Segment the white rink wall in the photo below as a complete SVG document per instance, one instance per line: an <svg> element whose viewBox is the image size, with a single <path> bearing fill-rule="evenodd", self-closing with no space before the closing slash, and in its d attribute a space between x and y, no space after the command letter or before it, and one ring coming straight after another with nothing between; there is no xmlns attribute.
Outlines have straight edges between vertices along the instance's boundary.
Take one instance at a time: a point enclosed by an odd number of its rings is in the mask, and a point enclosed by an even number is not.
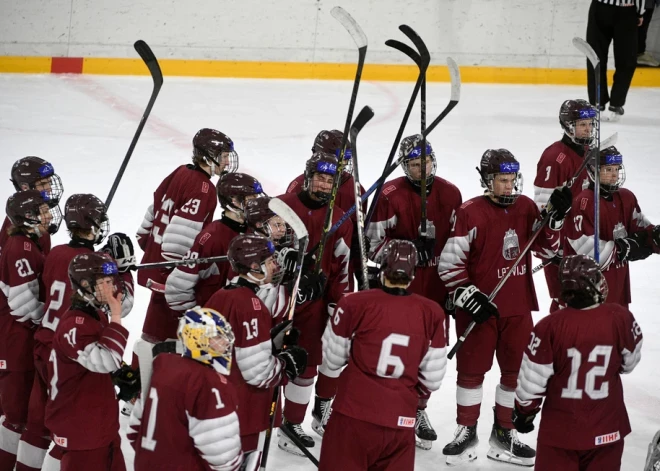
<svg viewBox="0 0 660 471"><path fill-rule="evenodd" d="M339 5L349 11L364 29L370 41L368 63L404 63L405 57L383 45L387 38L402 38L396 27L403 22L412 26L427 43L435 63L443 64L446 56L451 55L460 65L559 68L583 68L585 59L570 45L571 38L585 35L590 0L239 0L117 0L109 3L96 0L0 0L0 55L17 56L106 57L134 57L133 42L138 39L145 39L161 58L301 62L354 62L355 50L350 38L330 14L331 7ZM660 50L659 28L653 28L649 50Z"/></svg>

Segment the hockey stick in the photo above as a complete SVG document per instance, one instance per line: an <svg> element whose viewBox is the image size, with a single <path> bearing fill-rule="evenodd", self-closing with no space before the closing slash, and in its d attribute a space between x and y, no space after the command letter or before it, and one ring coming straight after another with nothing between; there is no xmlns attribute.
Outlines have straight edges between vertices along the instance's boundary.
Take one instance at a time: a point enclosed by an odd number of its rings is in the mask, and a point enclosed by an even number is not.
<svg viewBox="0 0 660 471"><path fill-rule="evenodd" d="M135 42L134 47L148 68L153 80L153 88L151 96L133 138L109 193L106 199L105 203L106 211L109 207L134 150L154 104L163 84L163 76L157 59L148 45L142 39Z"/></svg>
<svg viewBox="0 0 660 471"><path fill-rule="evenodd" d="M373 118L374 114L373 110L369 107L365 106L358 115L350 129L350 136L352 147L353 172L354 186L355 203L357 219L357 233L360 256L361 272L360 289L364 290L368 289L367 257L367 253L364 241L364 216L360 194L360 184L358 178L357 139L358 135L367 122Z"/></svg>
<svg viewBox="0 0 660 471"><path fill-rule="evenodd" d="M297 274L290 297L288 309L288 320L293 319L296 303L297 294L302 272L302 265L306 248L308 243L308 232L304 224L293 210L285 203L277 198L272 198L269 202L269 208L276 214L286 221L292 228L298 240L298 253L296 265ZM269 453L270 444L275 423L277 406L278 406L280 393L280 387L278 384L273 392L273 397L269 413L269 420L270 424L266 432L260 467L260 470L265 470ZM318 461L306 448L297 437L290 436L285 429L279 428L283 433L296 444L296 445L318 468Z"/></svg>
<svg viewBox="0 0 660 471"><path fill-rule="evenodd" d="M528 242L512 266L510 267L505 275L496 286L489 296L487 300L492 301L513 272L515 272L516 268L525 256L541 231L550 219L551 206L549 203L541 214L541 220L536 222L533 232ZM448 359L452 359L476 324L473 320L468 326L447 355ZM592 157L588 156L584 160L579 168L569 182L567 182L567 186L571 187L580 174L588 164ZM605 142L612 140L615 143L618 137L616 133Z"/></svg>
<svg viewBox="0 0 660 471"><path fill-rule="evenodd" d="M393 45L399 41L386 41L386 45L399 50L410 57L418 66L419 70L419 74L407 107L396 135L389 155L385 165L384 174L391 168L392 162L410 115L425 76L426 71L430 62L430 53L420 38L420 41L414 45L418 46L419 52L413 55L409 55L412 49L408 47L401 49ZM366 232L373 216L385 180L383 179L378 187L370 205L365 222L365 232ZM399 27L403 32L405 24ZM399 158L399 163L403 160Z"/></svg>
<svg viewBox="0 0 660 471"><path fill-rule="evenodd" d="M227 255L217 256L200 258L171 261L148 263L136 265L130 267L131 270L151 269L158 268L172 268L184 265L191 265L204 263L227 262L229 261Z"/></svg>
<svg viewBox="0 0 660 471"><path fill-rule="evenodd" d="M459 69L455 61L447 57L447 61L451 79L451 92L450 101L443 111L425 131L423 134L426 136L449 114L458 103L460 99L461 82ZM368 197L384 184L386 180L398 167L404 159L404 156L400 156L393 164L389 166L374 184L362 195L361 200L363 202L367 201ZM338 230L338 228L348 220L356 210L356 206L354 205L345 211L344 215L333 225L328 234L331 235ZM318 244L310 250L310 253L314 253L318 247Z"/></svg>
<svg viewBox="0 0 660 471"><path fill-rule="evenodd" d="M357 23L343 8L336 6L331 11L332 16L344 26L353 39L358 48L358 63L345 124L340 155L335 177L329 202L327 207L323 229L321 236L315 268L315 273L319 273L321 269L321 265L324 251L328 238L328 233L332 225L332 219L334 206L341 181L341 177L345 163L344 154L347 142L349 130L352 121L363 68L365 63L368 44L367 37Z"/></svg>
<svg viewBox="0 0 660 471"><path fill-rule="evenodd" d="M584 159L579 169L575 175L571 180L567 182L566 187L572 188L575 180L584 169L588 163L593 157L592 153L593 149L590 149ZM598 156L600 151L609 147L616 145L618 138L618 132L616 132L603 141L600 142L600 146L597 154ZM541 270L546 266L552 263L552 259L543 262L532 269L532 274L534 274Z"/></svg>
<svg viewBox="0 0 660 471"><path fill-rule="evenodd" d="M587 57L594 70L594 77L596 93L596 109L597 113L596 122L596 152L594 169L594 241L597 241L594 245L594 258L596 263L600 263L600 248L598 243L599 239L600 203L600 165L599 152L601 148L600 141L600 125L601 121L600 114L600 70L601 66L599 58L591 46L583 39L576 37L571 41L575 47Z"/></svg>

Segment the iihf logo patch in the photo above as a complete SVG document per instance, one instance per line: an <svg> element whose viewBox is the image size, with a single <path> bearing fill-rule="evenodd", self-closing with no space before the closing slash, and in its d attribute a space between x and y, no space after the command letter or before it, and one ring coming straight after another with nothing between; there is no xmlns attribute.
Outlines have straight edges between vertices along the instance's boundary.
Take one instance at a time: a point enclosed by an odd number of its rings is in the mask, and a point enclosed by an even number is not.
<svg viewBox="0 0 660 471"><path fill-rule="evenodd" d="M395 185L391 185L389 186L382 191L383 195L387 195L396 189L396 187Z"/></svg>
<svg viewBox="0 0 660 471"><path fill-rule="evenodd" d="M295 181L291 183L289 187L288 187L286 192L288 193L292 193L294 189L298 186L298 182L296 181Z"/></svg>
<svg viewBox="0 0 660 471"><path fill-rule="evenodd" d="M561 164L564 160L566 156L562 151L558 156L556 160L557 162Z"/></svg>
<svg viewBox="0 0 660 471"><path fill-rule="evenodd" d="M619 430L615 432L595 437L595 446L608 444L620 440L620 435Z"/></svg>
<svg viewBox="0 0 660 471"><path fill-rule="evenodd" d="M261 304L259 299L257 298L253 298L251 299L252 301L253 309L256 310L261 310Z"/></svg>
<svg viewBox="0 0 660 471"><path fill-rule="evenodd" d="M30 252L31 250L31 243L29 242L24 242L24 251L26 251Z"/></svg>
<svg viewBox="0 0 660 471"><path fill-rule="evenodd" d="M80 325L83 324L84 324L84 317L82 316L76 316L75 323Z"/></svg>
<svg viewBox="0 0 660 471"><path fill-rule="evenodd" d="M0 370L4 370L8 367L7 366L6 360L0 360Z"/></svg>
<svg viewBox="0 0 660 471"><path fill-rule="evenodd" d="M202 236L199 241L200 245L204 245L206 241L210 240L211 234L207 232L205 232Z"/></svg>
<svg viewBox="0 0 660 471"><path fill-rule="evenodd" d="M407 417L399 416L397 425L400 427L410 428L414 428L415 426L415 420L417 420L413 417Z"/></svg>
<svg viewBox="0 0 660 471"><path fill-rule="evenodd" d="M209 190L209 186L208 182L203 182L202 185L202 193L207 194Z"/></svg>
<svg viewBox="0 0 660 471"><path fill-rule="evenodd" d="M68 444L68 439L64 437L59 437L56 435L54 435L54 442L58 445L66 448Z"/></svg>

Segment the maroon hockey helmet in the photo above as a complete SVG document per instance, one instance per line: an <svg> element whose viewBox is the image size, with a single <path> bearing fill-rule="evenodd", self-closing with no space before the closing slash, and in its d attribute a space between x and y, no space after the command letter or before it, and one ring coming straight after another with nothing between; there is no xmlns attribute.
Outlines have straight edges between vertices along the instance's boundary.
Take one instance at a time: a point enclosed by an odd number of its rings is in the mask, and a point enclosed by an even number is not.
<svg viewBox="0 0 660 471"><path fill-rule="evenodd" d="M599 164L601 169L606 166L618 166L618 171L617 180L613 183L609 183L603 182L602 174L601 172L600 185L601 190L607 193L611 193L616 191L624 185L626 178L625 168L623 164L623 156L614 145L600 151L599 156ZM588 175L592 181L595 181L595 168L592 161L587 166Z"/></svg>
<svg viewBox="0 0 660 471"><path fill-rule="evenodd" d="M488 149L482 156L478 170L480 174L482 187L486 189L489 194L496 198L499 203L503 205L509 205L514 203L518 197L522 194L523 186L522 174L520 172L520 165L511 152L506 149ZM511 195L495 195L494 190L494 179L497 174L515 174L515 178Z"/></svg>
<svg viewBox="0 0 660 471"><path fill-rule="evenodd" d="M334 178L333 179L337 177L338 159L332 154L320 151L313 154L310 159L307 159L304 176L304 185L303 189L315 195L321 202L326 202L330 199L331 193L323 192L319 190L315 191L311 188L311 181L314 174L318 173L330 175Z"/></svg>
<svg viewBox="0 0 660 471"><path fill-rule="evenodd" d="M54 171L53 165L39 157L29 156L18 160L13 164L10 179L15 187L16 191L23 191L28 189L40 191L44 200L51 206L56 206L59 202L63 193L63 186L60 178Z"/></svg>
<svg viewBox="0 0 660 471"><path fill-rule="evenodd" d="M269 207L270 197L263 197L249 200L245 203L244 218L246 225L256 233L261 234L270 239L279 247L290 246L293 242L293 230L284 220L273 212Z"/></svg>
<svg viewBox="0 0 660 471"><path fill-rule="evenodd" d="M325 152L334 155L339 159L341 153L341 149L344 136L343 132L336 130L322 130L316 137L312 149L312 153L321 152ZM350 141L346 140L346 149L344 153L344 161L345 159L343 170L351 175L352 171L352 153Z"/></svg>
<svg viewBox="0 0 660 471"><path fill-rule="evenodd" d="M49 206L43 197L41 192L37 190L26 190L17 192L8 198L6 205L6 214L13 226L33 228L38 236L42 236L42 230L39 226L45 227L47 232L53 234L57 232L61 223L62 217L59 206Z"/></svg>
<svg viewBox="0 0 660 471"><path fill-rule="evenodd" d="M263 281L254 277L253 274L269 275L266 262L269 258L273 258L275 253L275 247L272 241L265 237L254 234L240 234L233 239L230 244L227 255L233 271L238 274L246 275L251 281L260 285ZM270 282L277 285L281 279L281 272L275 261L276 270L272 275L273 280ZM253 267L253 264L257 264L258 268Z"/></svg>
<svg viewBox="0 0 660 471"><path fill-rule="evenodd" d="M230 173L222 176L216 186L218 200L222 208L238 213L242 218L246 199L246 197L253 196L257 198L265 196L263 189L259 181L250 175L243 173ZM236 197L239 201L238 207L233 200Z"/></svg>
<svg viewBox="0 0 660 471"><path fill-rule="evenodd" d="M392 239L386 246L381 257L380 273L381 279L381 283L383 283L383 276L391 282L399 284L406 284L412 282L415 276L415 269L417 262L417 251L413 243L407 240Z"/></svg>
<svg viewBox="0 0 660 471"><path fill-rule="evenodd" d="M591 146L595 139L597 131L597 119L598 113L597 109L585 100L581 99L575 100L567 100L562 103L559 113L559 121L565 134L576 144L586 146ZM591 120L591 132L587 137L579 138L576 135L576 130L577 122L583 120Z"/></svg>
<svg viewBox="0 0 660 471"><path fill-rule="evenodd" d="M74 230L91 231L95 237L94 244L100 244L109 233L110 227L105 204L97 197L91 194L74 194L67 199L64 212L64 220L67 227L70 231Z"/></svg>
<svg viewBox="0 0 660 471"><path fill-rule="evenodd" d="M598 263L592 258L585 255L571 255L563 258L559 271L559 277L561 288L561 299L571 307L580 309L604 302L607 297L608 291L607 283Z"/></svg>
<svg viewBox="0 0 660 471"><path fill-rule="evenodd" d="M69 280L74 291L89 303L99 309L104 303L99 302L96 297L96 284L98 279L106 277L112 277L117 290L121 289L122 284L117 265L110 255L100 252L94 252L76 255L69 264L68 271Z"/></svg>
<svg viewBox="0 0 660 471"><path fill-rule="evenodd" d="M401 141L399 149L399 158L403 157L402 167L406 176L410 182L419 187L421 183L421 177L416 177L412 175L410 165L412 160L421 159L422 155L422 147L423 137L419 134L404 137ZM430 142L426 140L426 156L432 158L432 167L430 172L426 176L426 182L427 186L432 185L437 169L437 160Z"/></svg>
<svg viewBox="0 0 660 471"><path fill-rule="evenodd" d="M212 168L212 175L230 173L234 172L238 169L239 159L238 155L234 148L234 143L228 136L221 132L213 129L203 128L197 132L193 139L193 153L194 157L203 161Z"/></svg>

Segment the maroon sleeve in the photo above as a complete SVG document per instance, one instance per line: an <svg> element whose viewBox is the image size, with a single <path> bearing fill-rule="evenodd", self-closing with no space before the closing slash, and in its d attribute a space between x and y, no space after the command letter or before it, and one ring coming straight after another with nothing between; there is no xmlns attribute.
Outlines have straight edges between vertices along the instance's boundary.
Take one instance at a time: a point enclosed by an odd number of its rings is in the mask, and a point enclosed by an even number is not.
<svg viewBox="0 0 660 471"><path fill-rule="evenodd" d="M529 343L525 350L518 378L515 400L520 411L530 412L539 408L547 391L548 381L554 374L554 354L551 339L552 335L547 318L537 324L531 333Z"/></svg>

